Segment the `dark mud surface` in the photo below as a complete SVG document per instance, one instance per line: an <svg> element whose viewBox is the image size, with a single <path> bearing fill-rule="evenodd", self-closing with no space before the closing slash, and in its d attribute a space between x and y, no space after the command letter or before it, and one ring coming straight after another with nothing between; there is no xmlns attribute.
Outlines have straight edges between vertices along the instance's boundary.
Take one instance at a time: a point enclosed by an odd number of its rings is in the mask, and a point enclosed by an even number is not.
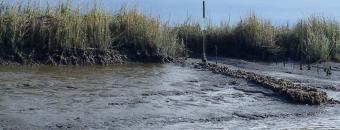
<svg viewBox="0 0 340 130"><path fill-rule="evenodd" d="M8 54L3 52L6 52L4 51L0 51L0 65L51 65L55 66L60 65L99 65L120 64L125 63L130 60L129 59L126 55L120 53L119 51L110 49L106 50L92 49L81 50L77 49L65 51L66 50L59 50L57 49L51 52L47 52L43 50L38 51L34 50L28 52L30 52L29 54L20 52L12 53Z"/></svg>
<svg viewBox="0 0 340 130"><path fill-rule="evenodd" d="M0 128L19 129L126 129L167 129L171 130L176 129L306 129L340 129L340 113L339 104L315 106L293 104L268 89L243 79L233 78L195 69L169 64L162 65L152 64L135 64L133 65L121 65L101 67L94 66L90 67L13 67L4 66L0 67ZM325 81L318 84L326 85L331 84L336 86L338 81L314 76L308 76L307 80L319 79ZM328 94L335 98L340 97L338 89L326 89ZM286 76L292 79L297 79L293 76ZM269 74L270 70L263 72ZM296 75L297 78L304 75Z"/></svg>

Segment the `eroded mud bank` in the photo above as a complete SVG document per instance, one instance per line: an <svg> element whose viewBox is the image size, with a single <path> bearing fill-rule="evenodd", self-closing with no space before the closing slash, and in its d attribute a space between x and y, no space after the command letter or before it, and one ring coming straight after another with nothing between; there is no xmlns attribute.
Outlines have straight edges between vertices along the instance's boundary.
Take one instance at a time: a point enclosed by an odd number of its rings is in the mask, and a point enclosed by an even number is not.
<svg viewBox="0 0 340 130"><path fill-rule="evenodd" d="M99 65L116 64L120 64L126 62L128 59L128 57L115 50L104 50L94 49L82 50L78 49L72 50L60 50L56 49L56 50L52 52L48 52L39 50L34 50L27 53L21 52L23 53L14 53L10 54L4 53L0 53L0 64L12 64L29 65L33 64L52 65Z"/></svg>
<svg viewBox="0 0 340 130"><path fill-rule="evenodd" d="M26 53L22 52L10 53L10 54L0 51L0 65L9 65L13 64L22 65L36 65L34 64L43 65L51 65L55 66L60 65L103 65L122 64L140 62L148 63L149 62L156 63L175 62L182 59L178 59L171 57L165 57L160 54L156 53L148 54L140 54L136 52L126 52L110 49L103 50L99 49L88 49L84 50L80 49L60 50L56 49L55 51L40 51L32 50Z"/></svg>

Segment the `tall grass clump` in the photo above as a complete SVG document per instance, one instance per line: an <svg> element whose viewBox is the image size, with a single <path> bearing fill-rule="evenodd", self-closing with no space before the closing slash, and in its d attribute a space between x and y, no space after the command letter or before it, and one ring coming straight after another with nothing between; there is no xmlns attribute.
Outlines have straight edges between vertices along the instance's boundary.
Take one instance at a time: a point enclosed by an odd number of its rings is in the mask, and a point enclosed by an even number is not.
<svg viewBox="0 0 340 130"><path fill-rule="evenodd" d="M95 53L99 52L102 54L112 50L116 50L129 56L134 60L148 61L151 60L157 61L181 55L183 50L183 46L179 41L176 32L171 29L168 25L160 22L159 18L144 15L135 8L123 8L115 14L110 13L95 4L91 7L81 10L79 5L75 7L72 0L65 0L56 5L44 7L38 6L28 5L21 3L13 5L7 5L2 3L0 6L0 54L3 59L22 61L30 58L34 60L46 60L47 57L55 55L69 57L73 56L78 57L84 53Z"/></svg>
<svg viewBox="0 0 340 130"><path fill-rule="evenodd" d="M31 5L24 6L19 4L15 6L1 5L0 20L0 48L3 56L9 56L20 60L25 59L24 55L34 55L34 53L46 54L56 52L69 52L75 50L100 49L107 49L111 44L112 39L109 26L111 22L112 18L108 13L96 7L94 7L90 10L83 13L78 9L72 7L70 3L72 1L68 1L53 7L48 6L47 8L35 7ZM36 58L45 57L45 55L36 55Z"/></svg>
<svg viewBox="0 0 340 130"><path fill-rule="evenodd" d="M226 56L234 54L234 53L230 51L226 51L230 48L233 48L233 44L232 39L233 41L232 34L232 29L228 22L223 22L217 26L210 25L208 26L206 34L207 34L206 38L210 46L207 46L207 54L209 54L215 56L216 54L224 56Z"/></svg>
<svg viewBox="0 0 340 130"><path fill-rule="evenodd" d="M255 15L254 14L244 19L239 23L238 23L233 32L234 42L236 46L237 50L242 50L244 51L240 51L240 55L243 55L243 57L256 58L260 59L264 59L268 57L274 53L278 46L277 47L275 39L276 33L274 26L273 26L270 21L260 19Z"/></svg>
<svg viewBox="0 0 340 130"><path fill-rule="evenodd" d="M278 53L279 47L276 42L276 28L268 21L259 19L256 15L252 15L239 22L236 26L232 26L227 22L223 22L219 26L209 24L205 33L206 37L207 54L211 56L216 56L214 55L240 58L257 59L264 59L268 58L268 55L272 55ZM196 57L202 55L202 46L203 30L201 29L201 25L197 22L193 22L189 20L183 24L177 25L178 34L179 38L183 40L186 46L190 53L189 54Z"/></svg>
<svg viewBox="0 0 340 130"><path fill-rule="evenodd" d="M190 21L191 20L188 20L182 24L177 25L175 30L178 34L178 36L182 43L185 45L186 49L186 53L191 56L197 56L202 54L202 42L203 34L199 23Z"/></svg>
<svg viewBox="0 0 340 130"><path fill-rule="evenodd" d="M59 4L56 8L48 7L46 9L36 8L30 6L22 6L20 5L3 7L0 17L0 38L1 44L11 48L15 52L24 48L36 50L41 49L47 51L61 49L80 49L95 48L106 49L112 41L110 33L109 24L111 21L111 17L104 10L94 7L90 10L83 13L71 6L70 1Z"/></svg>
<svg viewBox="0 0 340 130"><path fill-rule="evenodd" d="M157 52L163 55L163 57L172 57L185 56L185 52L184 54L185 48L184 43L179 41L177 34L177 32L173 31L174 30L166 25L162 25L160 28L159 34L157 36L155 40L156 45L158 49L157 48Z"/></svg>
<svg viewBox="0 0 340 130"><path fill-rule="evenodd" d="M297 41L295 44L296 49L288 51L293 51L297 52L298 56L297 57L304 61L323 61L335 59L337 56L337 46L339 45L340 35L340 28L339 24L335 21L324 19L326 18L314 16L310 17L306 20L302 20L295 26L294 31L296 33L295 38L296 36Z"/></svg>
<svg viewBox="0 0 340 130"><path fill-rule="evenodd" d="M206 37L206 49L207 49L206 53L209 55L215 55L216 53L216 48L217 50L219 55L223 55L226 56L231 53L228 52L223 50L228 50L231 44L230 42L231 40L231 27L228 23L224 22L219 25L220 26L215 26L211 24L208 24L207 29L205 33ZM203 31L201 28L201 24L200 23L189 20L188 20L182 24L177 25L176 28L179 37L183 42L187 49L189 55L197 57L202 55L202 51Z"/></svg>
<svg viewBox="0 0 340 130"><path fill-rule="evenodd" d="M286 60L289 58L293 57L297 57L299 56L299 52L297 47L298 39L297 35L296 34L291 27L287 24L287 25L280 26L276 28L276 34L275 39L277 46L281 47L280 48L280 52L282 52L277 56L279 57L274 57L278 60Z"/></svg>
<svg viewBox="0 0 340 130"><path fill-rule="evenodd" d="M219 26L209 24L206 32L206 36L207 54L211 56L216 56L216 47L218 56L220 56L246 59L265 60L286 60L288 59L299 60L303 62L312 62L332 60L339 61L340 53L340 24L336 21L316 16L309 17L308 19L299 21L293 26L286 25L280 26L275 26L268 20L260 19L254 14L253 14L243 19L234 26L227 24L223 24ZM202 44L203 30L201 30L201 26L198 22L188 21L184 23L177 25L176 29L178 33L178 37L182 40L191 56L196 57L201 56L202 52Z"/></svg>
<svg viewBox="0 0 340 130"><path fill-rule="evenodd" d="M177 38L177 34L171 30L168 26L160 22L159 18L144 15L135 8L131 9L126 8L122 8L114 17L114 21L111 25L111 31L113 36L114 46L121 49L127 53L131 55L132 58L136 59L140 59L159 60L159 58L165 58L179 56L177 55L182 54L183 47L179 42Z"/></svg>

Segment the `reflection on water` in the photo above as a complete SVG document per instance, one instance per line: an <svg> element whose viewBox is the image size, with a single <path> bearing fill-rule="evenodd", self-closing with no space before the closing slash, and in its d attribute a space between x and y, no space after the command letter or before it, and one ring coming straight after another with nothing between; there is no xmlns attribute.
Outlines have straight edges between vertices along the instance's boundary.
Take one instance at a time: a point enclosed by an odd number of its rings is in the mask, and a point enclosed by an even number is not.
<svg viewBox="0 0 340 130"><path fill-rule="evenodd" d="M326 128L324 129L340 128L340 112L336 106L311 106L290 104L276 95L271 91L244 80L218 75L208 72L195 70L188 67L177 66L170 64L131 64L129 65L95 66L82 66L78 67L66 66L59 67L43 66L16 66L12 67L6 66L0 66L0 128L39 129L61 129L65 128L76 129L264 129L268 128L273 129ZM232 85L231 82L238 82Z"/></svg>

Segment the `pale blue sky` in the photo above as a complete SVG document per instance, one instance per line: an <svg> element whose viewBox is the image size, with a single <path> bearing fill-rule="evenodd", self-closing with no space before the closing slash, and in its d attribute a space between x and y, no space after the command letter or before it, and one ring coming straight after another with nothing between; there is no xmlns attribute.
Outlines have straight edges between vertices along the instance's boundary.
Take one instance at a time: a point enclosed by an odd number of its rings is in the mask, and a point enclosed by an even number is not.
<svg viewBox="0 0 340 130"><path fill-rule="evenodd" d="M223 20L228 20L230 16L231 23L234 23L240 20L241 17L248 15L251 11L256 12L256 14L263 18L269 19L276 24L293 23L299 19L304 18L311 15L320 15L334 19L340 20L340 0L206 0L207 4L207 13L212 22L216 24ZM104 7L112 11L120 8L122 4L127 4L132 5L137 4L140 9L149 14L160 16L162 20L166 21L169 20L173 23L178 22L182 22L189 16L194 19L201 19L202 0L97 0ZM91 4L96 0L80 0L80 2L86 4ZM46 0L34 0L39 1L46 2Z"/></svg>

